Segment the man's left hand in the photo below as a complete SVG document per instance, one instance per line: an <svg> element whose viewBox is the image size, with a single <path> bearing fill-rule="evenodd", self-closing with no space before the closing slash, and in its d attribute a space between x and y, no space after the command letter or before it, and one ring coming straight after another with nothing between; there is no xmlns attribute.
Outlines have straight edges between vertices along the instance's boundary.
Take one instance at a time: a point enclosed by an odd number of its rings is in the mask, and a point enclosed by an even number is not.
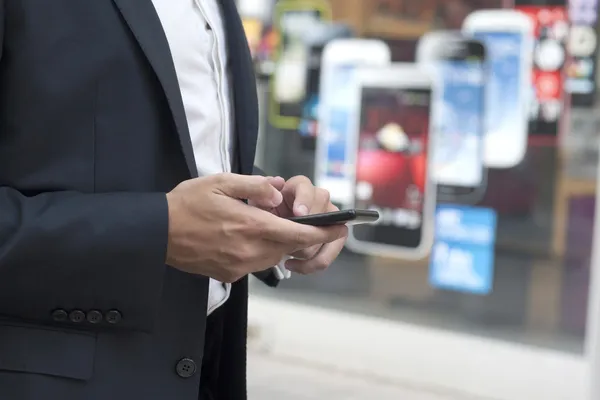
<svg viewBox="0 0 600 400"><path fill-rule="evenodd" d="M296 176L286 181L280 177L269 178L271 184L283 194L283 202L279 207L269 210L275 214L284 218L329 212L340 210L330 202L330 195L328 191L314 186L310 179L304 176ZM290 255L294 258L287 261L285 267L291 271L302 274L309 274L327 269L337 257L343 248L346 241L345 237L336 241L311 247Z"/></svg>

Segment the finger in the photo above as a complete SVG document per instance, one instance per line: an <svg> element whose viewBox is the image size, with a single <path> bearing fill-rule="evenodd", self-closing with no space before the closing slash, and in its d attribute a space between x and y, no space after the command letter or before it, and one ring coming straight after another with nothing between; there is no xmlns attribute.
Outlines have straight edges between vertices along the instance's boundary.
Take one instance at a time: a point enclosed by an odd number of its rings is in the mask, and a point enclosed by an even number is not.
<svg viewBox="0 0 600 400"><path fill-rule="evenodd" d="M296 176L287 181L285 186L282 192L285 202L292 211L295 216L301 216L308 215L314 202L315 188L310 179L304 176Z"/></svg>
<svg viewBox="0 0 600 400"><path fill-rule="evenodd" d="M323 244L312 246L306 249L301 250L292 254L294 258L302 260L309 260L315 257L318 252L320 251ZM321 200L326 203L323 207L316 211L311 210L311 213L324 212L328 212L339 211L338 207L329 202L329 192L325 191L326 194ZM320 197L318 191L316 198Z"/></svg>
<svg viewBox="0 0 600 400"><path fill-rule="evenodd" d="M221 193L229 197L241 199L246 199L261 207L273 208L279 206L283 200L281 192L271 185L268 178L260 176L250 176L227 173L214 175L213 178L215 185L215 189Z"/></svg>
<svg viewBox="0 0 600 400"><path fill-rule="evenodd" d="M308 260L290 259L285 263L285 267L290 271L302 274L309 274L327 269L337 257L343 248L345 242L345 238L342 238L330 243L323 245L317 255L313 258Z"/></svg>
<svg viewBox="0 0 600 400"><path fill-rule="evenodd" d="M309 260L313 258L318 254L321 249L323 245L319 243L319 245L312 246L306 249L302 249L290 255L296 259L303 260Z"/></svg>
<svg viewBox="0 0 600 400"><path fill-rule="evenodd" d="M279 191L283 190L284 187L286 182L285 179L279 176L275 177L267 177L267 178L269 182L273 187Z"/></svg>
<svg viewBox="0 0 600 400"><path fill-rule="evenodd" d="M313 204L310 210L310 214L323 213L323 212L340 211L334 205L330 203L330 194L327 190L320 188L315 188L314 195L314 199Z"/></svg>
<svg viewBox="0 0 600 400"><path fill-rule="evenodd" d="M259 227L262 238L285 245L289 250L286 254L291 254L296 251L308 248L312 246L331 242L346 236L348 231L346 225L339 225L323 227L319 227L301 224L274 215L268 212L254 208L253 223Z"/></svg>
<svg viewBox="0 0 600 400"><path fill-rule="evenodd" d="M286 182L284 178L278 176L276 177L267 177L267 179L272 186L277 190L281 192ZM271 207L271 203L263 204L258 203L252 200L248 200L248 204L265 210L269 210L277 214L277 208Z"/></svg>

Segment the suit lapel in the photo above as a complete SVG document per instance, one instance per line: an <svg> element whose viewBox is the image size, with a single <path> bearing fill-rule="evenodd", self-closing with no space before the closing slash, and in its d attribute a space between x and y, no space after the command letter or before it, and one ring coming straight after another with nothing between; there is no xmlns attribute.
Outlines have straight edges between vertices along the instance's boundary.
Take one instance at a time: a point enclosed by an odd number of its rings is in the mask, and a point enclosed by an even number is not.
<svg viewBox="0 0 600 400"><path fill-rule="evenodd" d="M180 90L169 46L160 21L151 0L113 0L119 10L153 69L161 85L164 92L173 118L187 166L192 177L198 176L193 150Z"/></svg>
<svg viewBox="0 0 600 400"><path fill-rule="evenodd" d="M222 7L225 29L227 34L230 64L230 69L232 80L231 85L233 89L234 97L233 101L235 112L235 133L240 173L252 175L258 130L258 104L255 78L253 64L243 26L233 0L220 0Z"/></svg>

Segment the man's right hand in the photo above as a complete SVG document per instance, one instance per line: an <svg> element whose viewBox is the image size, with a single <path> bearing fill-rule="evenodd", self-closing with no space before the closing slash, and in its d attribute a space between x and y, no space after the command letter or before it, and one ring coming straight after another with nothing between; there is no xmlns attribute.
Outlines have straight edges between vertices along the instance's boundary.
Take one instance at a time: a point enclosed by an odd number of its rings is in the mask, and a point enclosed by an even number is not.
<svg viewBox="0 0 600 400"><path fill-rule="evenodd" d="M184 181L167 194L169 209L169 239L166 264L185 272L207 276L223 282L233 282L251 273L267 269L279 263L284 256L312 246L332 242L347 235L347 226L316 227L295 223L262 210L277 207L282 201L282 194L264 177L225 173ZM250 200L259 207L250 206L241 200Z"/></svg>

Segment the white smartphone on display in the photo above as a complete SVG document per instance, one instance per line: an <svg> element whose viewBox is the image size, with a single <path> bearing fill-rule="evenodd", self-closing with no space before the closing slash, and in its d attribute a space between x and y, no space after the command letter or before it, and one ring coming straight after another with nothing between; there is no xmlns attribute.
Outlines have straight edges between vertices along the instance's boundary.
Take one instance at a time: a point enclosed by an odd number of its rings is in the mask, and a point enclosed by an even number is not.
<svg viewBox="0 0 600 400"><path fill-rule="evenodd" d="M433 240L433 221L436 193L434 184L428 179L427 170L428 156L432 147L430 132L433 99L435 95L434 81L430 73L420 65L399 63L375 70L362 70L357 74L357 89L360 109L354 121L354 145L352 149L353 158L348 161L356 167L353 175L352 208L371 209L379 212L380 218L376 224L351 226L347 246L357 252L409 259L421 259L429 254Z"/></svg>
<svg viewBox="0 0 600 400"><path fill-rule="evenodd" d="M502 169L516 167L523 159L527 150L528 137L529 107L531 103L531 87L534 40L534 26L530 18L516 10L503 9L499 10L479 10L468 15L463 24L463 33L484 43L487 55L488 77L485 102L485 129L484 162L487 167Z"/></svg>
<svg viewBox="0 0 600 400"><path fill-rule="evenodd" d="M430 70L437 82L438 89L434 107L436 111L432 131L435 138L435 146L430 157L429 165L430 169L429 176L437 185L437 199L443 201L476 203L483 197L486 187L486 171L483 163L484 149L484 101L487 76L484 44L476 39L464 37L460 32L450 31L439 31L426 34L419 40L417 48L417 62Z"/></svg>
<svg viewBox="0 0 600 400"><path fill-rule="evenodd" d="M390 49L385 43L379 40L365 39L338 39L327 44L322 55L318 119L318 129L315 158L315 177L316 185L330 191L332 201L346 207L350 202L352 187L352 176L353 166L349 164L347 158L348 144L356 140L351 136L352 130L351 124L355 119L355 114L359 108L358 99L355 90L355 75L360 68L371 67L375 68L389 65L391 61Z"/></svg>

